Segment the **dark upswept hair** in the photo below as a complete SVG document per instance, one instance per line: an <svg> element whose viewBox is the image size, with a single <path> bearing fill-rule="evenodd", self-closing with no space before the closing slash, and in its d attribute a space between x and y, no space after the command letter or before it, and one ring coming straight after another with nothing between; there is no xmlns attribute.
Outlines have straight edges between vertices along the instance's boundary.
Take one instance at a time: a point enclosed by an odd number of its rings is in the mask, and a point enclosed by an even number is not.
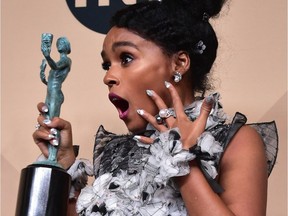
<svg viewBox="0 0 288 216"><path fill-rule="evenodd" d="M147 1L138 3L127 7L117 12L112 18L111 25L116 27L125 28L134 33L156 44L161 47L164 53L170 56L180 51L184 51L188 53L191 60L190 74L192 82L193 92L199 92L203 94L210 88L207 75L209 73L217 54L218 42L215 32L209 22L209 18L217 16L221 10L225 0L164 0L160 1ZM201 40L206 47L202 54L197 49L197 45Z"/></svg>

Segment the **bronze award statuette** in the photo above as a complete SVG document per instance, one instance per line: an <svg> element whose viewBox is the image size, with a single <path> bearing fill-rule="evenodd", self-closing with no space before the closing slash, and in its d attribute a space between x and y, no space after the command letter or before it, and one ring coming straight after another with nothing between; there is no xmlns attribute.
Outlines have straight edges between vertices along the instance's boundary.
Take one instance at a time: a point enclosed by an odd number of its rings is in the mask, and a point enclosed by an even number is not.
<svg viewBox="0 0 288 216"><path fill-rule="evenodd" d="M58 147L61 143L59 132L60 131L54 130L53 133L55 137L53 144L48 143L49 149L49 155L48 159L37 161L23 169L22 169L21 173L16 210L16 216L63 216L67 215L67 211L71 181L71 177L57 162L57 155ZM60 37L57 41L57 48L60 55L60 59L57 63L50 57L51 47L53 39L53 35L49 33L42 34L41 47L44 58L40 67L40 76L41 80L47 87L47 93L45 102L48 108L46 119L48 121L54 117L59 117L61 106L64 100L64 96L61 89L62 85L70 70L71 66L71 59L67 56L70 52L70 44L66 37ZM47 81L45 75L46 61L51 68Z"/></svg>

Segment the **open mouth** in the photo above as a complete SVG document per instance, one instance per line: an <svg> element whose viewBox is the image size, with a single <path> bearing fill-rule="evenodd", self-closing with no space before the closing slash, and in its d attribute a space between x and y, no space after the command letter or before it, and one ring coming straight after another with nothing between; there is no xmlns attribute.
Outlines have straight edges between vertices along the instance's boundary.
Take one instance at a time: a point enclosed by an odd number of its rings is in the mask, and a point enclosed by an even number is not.
<svg viewBox="0 0 288 216"><path fill-rule="evenodd" d="M119 96L113 93L110 93L108 96L110 101L112 102L117 109L118 110L120 119L123 119L127 117L128 113L129 105L128 101L127 101Z"/></svg>

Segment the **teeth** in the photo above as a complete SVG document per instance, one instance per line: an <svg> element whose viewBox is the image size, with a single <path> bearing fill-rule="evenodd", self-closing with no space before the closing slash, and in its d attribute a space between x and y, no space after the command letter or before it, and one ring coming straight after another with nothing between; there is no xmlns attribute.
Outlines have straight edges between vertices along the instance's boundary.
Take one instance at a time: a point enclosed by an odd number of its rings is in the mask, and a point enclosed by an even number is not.
<svg viewBox="0 0 288 216"><path fill-rule="evenodd" d="M112 100L113 102L118 100L118 98L113 98Z"/></svg>

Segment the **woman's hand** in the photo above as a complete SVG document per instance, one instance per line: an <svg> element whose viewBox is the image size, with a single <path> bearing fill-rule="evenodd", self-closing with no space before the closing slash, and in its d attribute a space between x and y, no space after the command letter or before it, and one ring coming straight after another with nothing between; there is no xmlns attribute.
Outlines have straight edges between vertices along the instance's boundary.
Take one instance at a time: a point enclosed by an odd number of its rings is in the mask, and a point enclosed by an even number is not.
<svg viewBox="0 0 288 216"><path fill-rule="evenodd" d="M48 145L54 145L58 142L57 138L54 133L56 128L60 133L61 142L58 147L57 160L60 165L65 169L69 168L73 164L75 160L75 156L72 143L72 131L70 123L60 118L55 117L50 121L45 118L45 116L48 111L47 106L43 103L39 103L37 107L40 113L40 114L37 120L39 124L39 128L33 133L33 137L34 141L38 146L42 153L47 159L49 154Z"/></svg>
<svg viewBox="0 0 288 216"><path fill-rule="evenodd" d="M176 119L173 116L163 119L165 122L165 124L159 124L155 118L155 117L148 113L143 110L137 112L141 115L141 116L149 122L155 128L161 132L167 131L167 130L175 127L179 128L183 147L184 149L188 149L195 145L199 136L204 132L208 116L212 108L214 102L212 97L209 97L204 100L202 105L199 117L193 122L188 118L184 111L184 107L182 102L175 88L171 83L165 82L165 84L169 91L172 98L173 106L176 115ZM166 109L168 108L162 99L152 90L148 90L148 95L153 99L159 110ZM153 143L153 140L151 138L140 136L140 140L145 143Z"/></svg>

